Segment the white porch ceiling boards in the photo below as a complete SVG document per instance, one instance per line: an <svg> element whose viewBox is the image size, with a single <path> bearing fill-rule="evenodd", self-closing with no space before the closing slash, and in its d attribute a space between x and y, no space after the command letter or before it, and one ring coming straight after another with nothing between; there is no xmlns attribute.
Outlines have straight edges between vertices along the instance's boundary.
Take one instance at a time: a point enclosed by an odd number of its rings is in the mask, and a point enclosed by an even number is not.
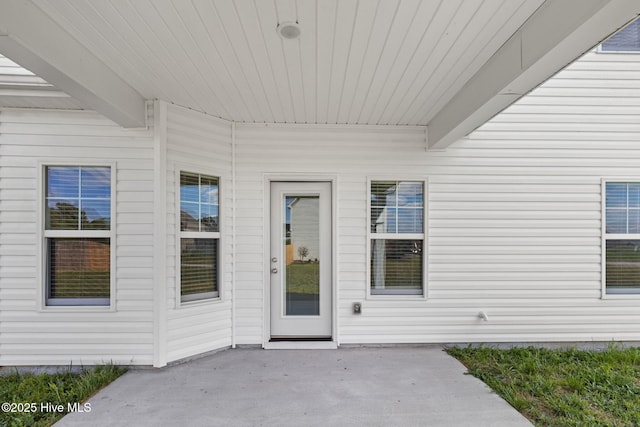
<svg viewBox="0 0 640 427"><path fill-rule="evenodd" d="M0 2L0 52L39 75L89 108L98 111L124 127L146 126L145 99L160 99L236 122L401 125L427 126L429 147L442 148L470 132L639 14L639 0L16 0ZM284 40L275 32L278 23L296 20L303 32L298 40Z"/></svg>
<svg viewBox="0 0 640 427"><path fill-rule="evenodd" d="M34 0L34 3L147 99L159 98L227 119L246 122L373 124L426 125L433 116L523 23L544 1L540 0L241 0L113 0ZM298 21L303 32L299 40L282 40L276 32L278 22Z"/></svg>

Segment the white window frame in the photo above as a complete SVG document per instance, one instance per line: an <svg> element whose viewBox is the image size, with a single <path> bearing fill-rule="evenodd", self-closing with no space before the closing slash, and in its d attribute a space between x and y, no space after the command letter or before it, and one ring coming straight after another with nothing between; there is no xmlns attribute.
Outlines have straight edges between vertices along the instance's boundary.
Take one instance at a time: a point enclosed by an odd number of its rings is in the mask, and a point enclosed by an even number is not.
<svg viewBox="0 0 640 427"><path fill-rule="evenodd" d="M606 244L608 240L640 240L640 233L627 233L623 234L606 232L606 187L607 183L636 183L640 184L640 177L634 178L603 178L601 181L601 193L602 197L601 202L601 235L602 239L601 244L601 296L603 299L622 298L640 298L640 285L636 288L622 289L624 288L607 288L606 277Z"/></svg>
<svg viewBox="0 0 640 427"><path fill-rule="evenodd" d="M222 301L223 289L223 269L222 262L223 258L222 226L223 228L222 202L224 193L223 184L223 176L217 173L205 170L201 168L185 165L177 165L175 168L175 200L176 242L175 246L176 250L176 272L175 276L176 286L176 307L178 308L211 303L217 303ZM180 181L182 173L218 178L218 232L200 231L181 231L181 194ZM182 258L181 242L182 238L206 239L217 240L217 291L192 295L185 298L182 297L181 287L181 272Z"/></svg>
<svg viewBox="0 0 640 427"><path fill-rule="evenodd" d="M367 200L366 207L366 278L367 299L391 299L396 300L401 299L414 300L426 300L428 296L428 232L429 186L428 179L423 177L406 177L402 176L384 177L375 176L373 177L367 177L366 186L366 196ZM375 239L408 240L422 240L422 263L423 267L422 276L422 293L406 293L395 291L387 293L371 293L371 242ZM423 233L375 233L371 232L371 183L378 182L389 182L393 181L398 182L420 182L423 186Z"/></svg>
<svg viewBox="0 0 640 427"><path fill-rule="evenodd" d="M40 301L40 310L46 310L65 311L69 310L74 311L84 310L115 311L116 257L116 195L117 171L116 162L97 162L75 161L62 162L38 161L38 228L40 236L38 240L38 269ZM47 196L46 171L48 167L79 167L83 168L100 167L108 167L110 171L110 230L46 230L46 200ZM108 238L110 242L110 281L109 298L49 298L49 285L48 246L46 241L51 238Z"/></svg>

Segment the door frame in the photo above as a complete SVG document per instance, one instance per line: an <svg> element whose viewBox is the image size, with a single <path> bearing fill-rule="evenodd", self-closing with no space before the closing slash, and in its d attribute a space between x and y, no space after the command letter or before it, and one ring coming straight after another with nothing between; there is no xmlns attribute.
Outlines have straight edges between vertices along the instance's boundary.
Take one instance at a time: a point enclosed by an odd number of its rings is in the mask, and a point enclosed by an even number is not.
<svg viewBox="0 0 640 427"><path fill-rule="evenodd" d="M270 173L264 175L263 206L264 217L263 228L263 260L262 264L263 276L263 337L262 344L263 348L269 347L271 336L271 294L270 290L271 272L270 250L271 238L271 182L326 182L330 184L331 196L331 258L332 262L331 269L331 320L332 342L335 346L339 345L338 331L337 300L338 291L337 284L338 261L337 256L338 241L337 230L337 175L281 174ZM305 342L301 342L297 347L302 349Z"/></svg>

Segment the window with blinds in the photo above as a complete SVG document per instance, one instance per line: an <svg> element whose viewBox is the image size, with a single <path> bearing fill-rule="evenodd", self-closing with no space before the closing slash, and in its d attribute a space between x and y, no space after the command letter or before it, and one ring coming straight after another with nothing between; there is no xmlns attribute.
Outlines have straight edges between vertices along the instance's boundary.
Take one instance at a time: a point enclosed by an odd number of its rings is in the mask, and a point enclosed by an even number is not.
<svg viewBox="0 0 640 427"><path fill-rule="evenodd" d="M640 52L640 20L636 20L616 33L600 45L600 52Z"/></svg>
<svg viewBox="0 0 640 427"><path fill-rule="evenodd" d="M46 305L109 305L111 289L111 211L112 201L111 168L102 166L46 166L45 171L45 222L44 233L46 257Z"/></svg>
<svg viewBox="0 0 640 427"><path fill-rule="evenodd" d="M605 183L605 216L604 249L606 294L616 294L640 293L640 182L614 182L610 181Z"/></svg>
<svg viewBox="0 0 640 427"><path fill-rule="evenodd" d="M424 286L424 181L372 181L370 185L370 266L370 291L372 295L422 295Z"/></svg>
<svg viewBox="0 0 640 427"><path fill-rule="evenodd" d="M180 172L180 288L181 302L188 302L219 297L219 242L220 238L219 217L219 178L188 172Z"/></svg>

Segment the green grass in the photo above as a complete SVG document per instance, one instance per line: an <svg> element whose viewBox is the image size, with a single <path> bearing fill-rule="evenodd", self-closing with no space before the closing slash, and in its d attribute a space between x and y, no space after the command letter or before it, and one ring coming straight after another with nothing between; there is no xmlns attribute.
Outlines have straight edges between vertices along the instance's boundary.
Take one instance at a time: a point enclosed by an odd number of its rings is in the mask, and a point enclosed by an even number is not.
<svg viewBox="0 0 640 427"><path fill-rule="evenodd" d="M108 298L110 295L110 271L91 271L87 270L81 271L73 271L63 270L55 272L54 281L51 286L52 288L52 296L56 298L76 298L80 297L91 298Z"/></svg>
<svg viewBox="0 0 640 427"><path fill-rule="evenodd" d="M37 427L50 426L65 415L68 404L82 403L97 391L123 374L126 370L110 365L105 365L78 372L68 372L49 374L12 373L5 375L0 375L0 402L4 403L27 404L34 404L33 410L18 412L0 411L0 427L15 427L32 426ZM63 405L65 411L61 413L53 411L41 410L41 403L50 403L54 405Z"/></svg>
<svg viewBox="0 0 640 427"><path fill-rule="evenodd" d="M319 263L293 263L286 266L286 275L287 293L313 294L319 294Z"/></svg>
<svg viewBox="0 0 640 427"><path fill-rule="evenodd" d="M486 348L450 348L447 352L457 358L467 367L470 373L483 381L537 426L640 426L640 348L621 349L613 346L604 351L554 350L529 347L505 350Z"/></svg>
<svg viewBox="0 0 640 427"><path fill-rule="evenodd" d="M422 289L422 282L423 278L422 269L422 256L418 254L412 254L401 259L387 259L385 263L385 288L405 288Z"/></svg>

